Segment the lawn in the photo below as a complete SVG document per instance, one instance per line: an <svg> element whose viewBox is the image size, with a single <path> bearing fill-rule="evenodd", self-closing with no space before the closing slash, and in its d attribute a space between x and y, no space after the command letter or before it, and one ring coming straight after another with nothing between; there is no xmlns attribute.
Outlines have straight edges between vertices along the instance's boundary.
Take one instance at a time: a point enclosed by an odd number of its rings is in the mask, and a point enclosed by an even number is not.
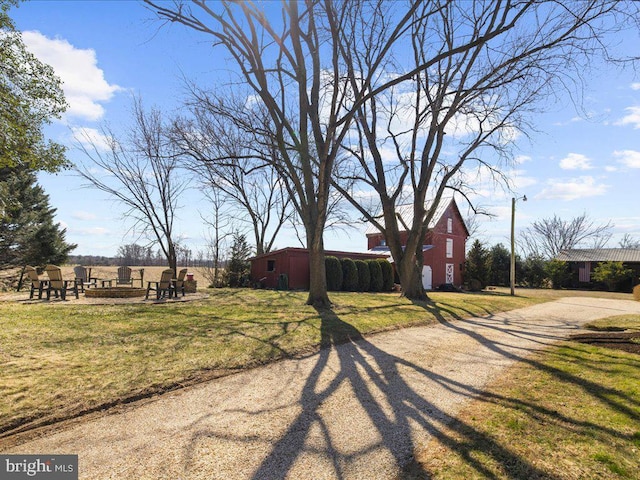
<svg viewBox="0 0 640 480"><path fill-rule="evenodd" d="M482 479L640 479L640 357L635 354L564 341L561 345L534 354L509 370L461 413L450 427L436 434L435 438L417 452L416 459L403 476L404 480L461 478ZM640 316L613 317L592 322L592 328L609 330L627 327L636 331L640 328Z"/></svg>
<svg viewBox="0 0 640 480"><path fill-rule="evenodd" d="M0 384L0 436L168 390L245 368L314 351L329 342L343 342L351 336L474 315L483 315L530 305L545 300L529 296L512 297L500 293L478 294L432 293L432 304L416 305L395 294L333 293L334 315L325 316L305 304L306 293L259 290L212 289L209 299L183 303L112 305L81 305L73 302L37 303L0 302L0 367L3 375ZM327 320L340 317L340 323Z"/></svg>

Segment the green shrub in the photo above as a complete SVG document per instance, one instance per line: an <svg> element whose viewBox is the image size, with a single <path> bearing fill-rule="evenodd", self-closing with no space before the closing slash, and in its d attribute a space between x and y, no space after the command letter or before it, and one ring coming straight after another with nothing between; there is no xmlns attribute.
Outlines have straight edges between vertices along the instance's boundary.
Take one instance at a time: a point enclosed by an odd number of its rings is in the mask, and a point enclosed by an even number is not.
<svg viewBox="0 0 640 480"><path fill-rule="evenodd" d="M546 265L546 261L541 256L529 255L525 260L522 266L522 272L520 276L516 276L517 280L519 278L524 285L534 288L540 288L544 286L547 278Z"/></svg>
<svg viewBox="0 0 640 480"><path fill-rule="evenodd" d="M344 258L340 260L341 264L343 277L342 288L344 291L348 291L353 292L358 291L359 284L358 271L356 266L353 260L349 258Z"/></svg>
<svg viewBox="0 0 640 480"><path fill-rule="evenodd" d="M570 278L570 274L567 263L563 261L555 260L551 260L546 263L545 267L545 271L547 275L551 282L553 289L559 289L565 286Z"/></svg>
<svg viewBox="0 0 640 480"><path fill-rule="evenodd" d="M325 264L327 284L327 290L332 291L340 291L342 287L342 267L340 261L337 257L333 256L327 256L325 259Z"/></svg>
<svg viewBox="0 0 640 480"><path fill-rule="evenodd" d="M609 261L599 263L594 269L592 275L592 279L598 282L603 282L607 287L609 291L615 291L618 285L632 276L633 270L625 267L622 262Z"/></svg>
<svg viewBox="0 0 640 480"><path fill-rule="evenodd" d="M384 259L379 259L378 262L380 265L382 273L383 281L382 291L388 292L393 290L394 282L393 268L391 264L388 260Z"/></svg>
<svg viewBox="0 0 640 480"><path fill-rule="evenodd" d="M377 260L367 260L366 263L368 264L370 272L370 291L374 292L378 292L382 291L383 285L383 277L382 270L380 264Z"/></svg>
<svg viewBox="0 0 640 480"><path fill-rule="evenodd" d="M370 272L368 264L363 260L355 260L354 262L357 268L358 272L358 291L363 292L368 292L370 288Z"/></svg>

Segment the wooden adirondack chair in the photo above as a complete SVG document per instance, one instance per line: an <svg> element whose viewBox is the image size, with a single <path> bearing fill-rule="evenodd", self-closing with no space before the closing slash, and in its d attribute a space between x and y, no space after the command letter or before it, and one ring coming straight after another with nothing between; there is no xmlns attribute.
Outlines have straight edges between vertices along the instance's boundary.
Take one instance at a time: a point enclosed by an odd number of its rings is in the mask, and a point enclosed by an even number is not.
<svg viewBox="0 0 640 480"><path fill-rule="evenodd" d="M88 288L92 286L97 288L97 278L91 277L91 268L87 268L83 266L74 267L75 280L81 292L84 292L85 286Z"/></svg>
<svg viewBox="0 0 640 480"><path fill-rule="evenodd" d="M117 271L116 286L121 285L128 285L133 286L133 280L131 276L132 271L130 267L126 266L120 266Z"/></svg>
<svg viewBox="0 0 640 480"><path fill-rule="evenodd" d="M41 279L38 274L35 268L30 266L25 266L24 272L27 276L31 284L30 295L29 299L32 299L36 290L38 293L38 299L42 299L43 290L48 280Z"/></svg>
<svg viewBox="0 0 640 480"><path fill-rule="evenodd" d="M149 281L145 297L147 300L151 291L156 291L156 299L167 297L171 298L173 289L172 285L172 281L174 273L173 269L165 269L161 274L160 281Z"/></svg>
<svg viewBox="0 0 640 480"><path fill-rule="evenodd" d="M185 279L188 269L185 268L180 270L177 278L173 280L174 295L177 297L178 293L178 291L181 291L183 297L185 294L185 289L184 285Z"/></svg>
<svg viewBox="0 0 640 480"><path fill-rule="evenodd" d="M66 300L67 290L71 290L75 293L76 299L79 298L77 282L74 279L73 281L63 280L61 268L54 265L47 265L45 272L49 279L44 289L47 293L47 300L49 300L52 290L57 298L58 294L59 294L62 300Z"/></svg>

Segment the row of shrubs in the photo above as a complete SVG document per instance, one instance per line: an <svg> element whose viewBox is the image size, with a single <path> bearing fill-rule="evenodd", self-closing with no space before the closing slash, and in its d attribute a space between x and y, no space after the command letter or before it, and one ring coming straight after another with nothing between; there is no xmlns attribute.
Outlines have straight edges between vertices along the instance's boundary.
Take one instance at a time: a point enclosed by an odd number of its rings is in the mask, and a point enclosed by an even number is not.
<svg viewBox="0 0 640 480"><path fill-rule="evenodd" d="M327 286L329 291L374 292L379 292L392 291L394 284L394 278L393 269L390 263L384 259L356 260L345 258L340 259L334 256L327 256L325 259Z"/></svg>

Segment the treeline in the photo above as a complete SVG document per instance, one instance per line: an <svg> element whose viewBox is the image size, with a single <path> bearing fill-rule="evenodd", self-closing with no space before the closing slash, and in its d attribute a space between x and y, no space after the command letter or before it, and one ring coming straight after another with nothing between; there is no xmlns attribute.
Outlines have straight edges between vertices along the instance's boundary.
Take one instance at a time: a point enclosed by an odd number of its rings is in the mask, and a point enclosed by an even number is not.
<svg viewBox="0 0 640 480"><path fill-rule="evenodd" d="M633 270L628 268L621 262L603 262L596 266L591 274L591 281L587 284L580 282L578 269L572 269L569 263L553 259L549 259L537 254L530 254L525 258L515 254L515 282L517 286L533 288L590 288L602 290L630 292L637 281ZM466 257L464 276L465 285L471 290L480 290L490 285L495 286L510 286L510 267L511 255L509 250L501 243L488 248L480 240L475 240Z"/></svg>
<svg viewBox="0 0 640 480"><path fill-rule="evenodd" d="M88 255L69 255L67 261L70 264L75 264L97 266L110 266L133 265L156 266L167 266L167 259L163 252L159 249L155 251L150 247L143 246L136 244L127 244L119 247L115 257ZM211 267L213 264L213 260L206 258L205 252L198 252L195 256L190 249L179 247L176 249L177 257L177 264L186 267Z"/></svg>

